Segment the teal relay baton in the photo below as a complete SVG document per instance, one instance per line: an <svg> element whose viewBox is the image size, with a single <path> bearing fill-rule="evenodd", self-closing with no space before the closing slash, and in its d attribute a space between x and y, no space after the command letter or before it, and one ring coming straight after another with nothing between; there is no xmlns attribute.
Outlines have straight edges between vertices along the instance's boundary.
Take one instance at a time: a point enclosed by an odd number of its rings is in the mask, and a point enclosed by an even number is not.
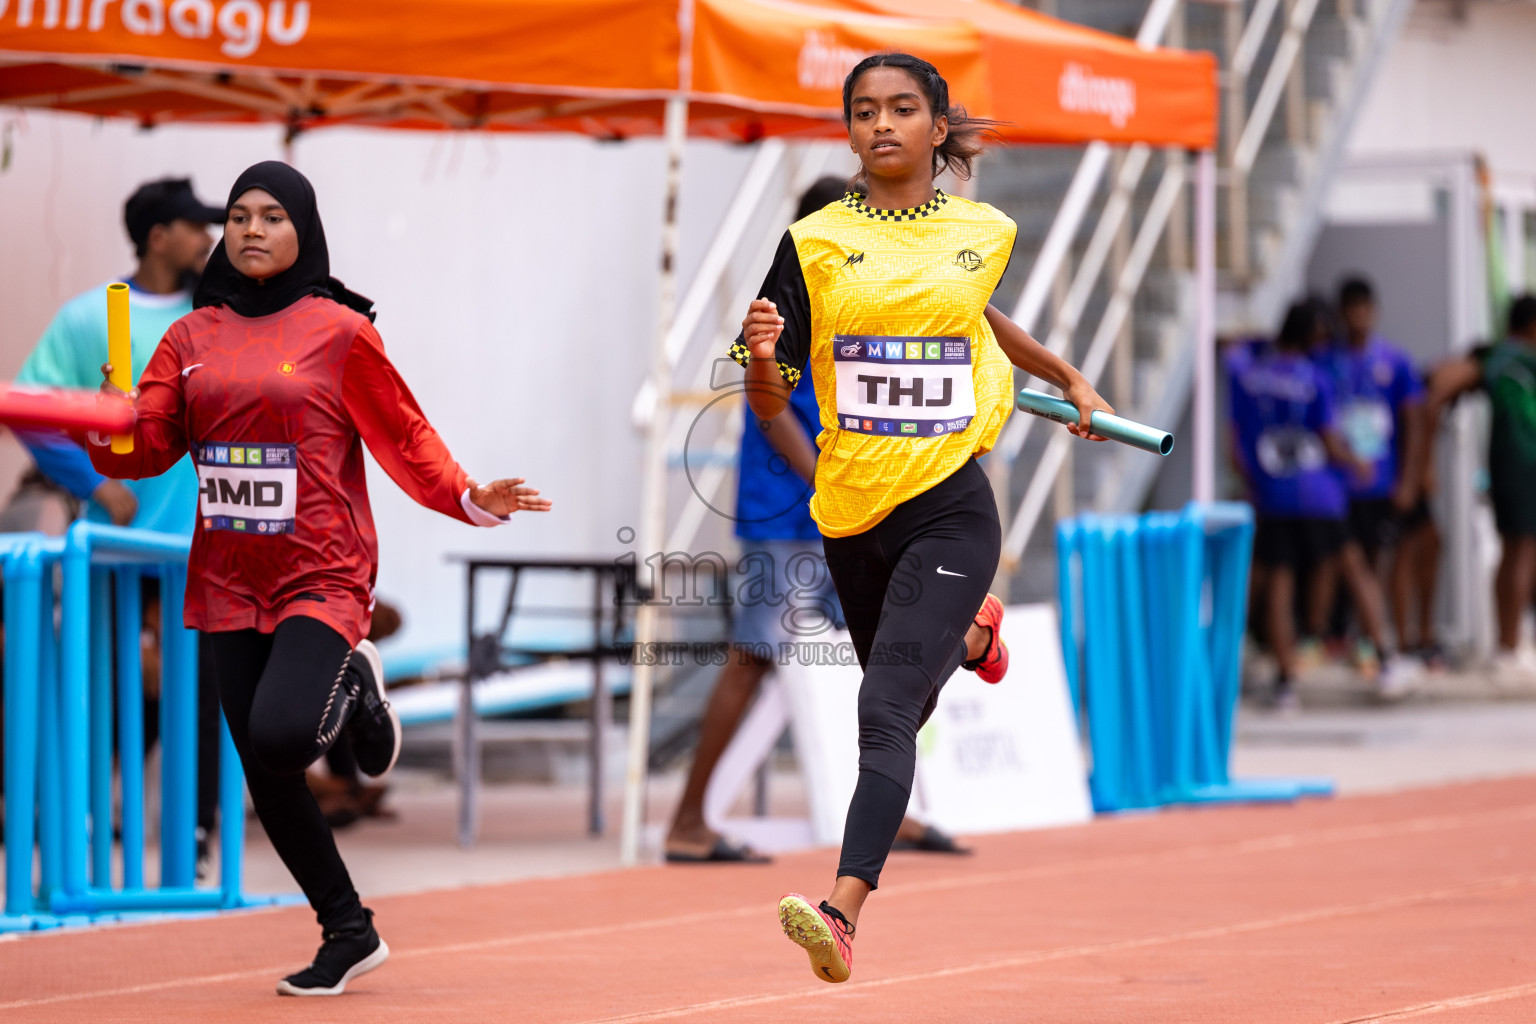
<svg viewBox="0 0 1536 1024"><path fill-rule="evenodd" d="M1112 440L1159 455L1166 456L1173 450L1175 439L1172 433L1111 414L1094 412L1089 424L1095 433ZM1019 409L1056 422L1069 425L1081 423L1080 413L1072 403L1028 388L1020 389L1016 404Z"/></svg>

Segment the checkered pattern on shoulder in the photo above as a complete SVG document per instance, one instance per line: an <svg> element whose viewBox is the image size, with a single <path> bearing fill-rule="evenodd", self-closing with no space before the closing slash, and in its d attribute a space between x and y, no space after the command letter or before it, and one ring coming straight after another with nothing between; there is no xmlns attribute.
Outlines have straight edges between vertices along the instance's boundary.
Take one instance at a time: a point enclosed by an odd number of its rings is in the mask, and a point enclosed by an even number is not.
<svg viewBox="0 0 1536 1024"><path fill-rule="evenodd" d="M843 204L856 213L860 213L874 220L891 222L910 221L925 217L939 210L948 200L948 196L940 189L936 189L934 197L921 206L897 210L883 210L870 207L865 204L861 195L853 192L846 193L842 200Z"/></svg>
<svg viewBox="0 0 1536 1024"><path fill-rule="evenodd" d="M745 369L748 365L751 357L749 349L742 341L738 340L732 342L729 348L729 356ZM778 361L777 365L782 377L791 388L797 387L802 374L801 370L792 367L782 361Z"/></svg>

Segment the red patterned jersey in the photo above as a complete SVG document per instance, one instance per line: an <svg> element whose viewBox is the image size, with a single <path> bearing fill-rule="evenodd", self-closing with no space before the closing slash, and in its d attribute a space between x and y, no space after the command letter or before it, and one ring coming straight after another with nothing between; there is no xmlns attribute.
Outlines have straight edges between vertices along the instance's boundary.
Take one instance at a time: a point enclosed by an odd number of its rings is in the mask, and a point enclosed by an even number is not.
<svg viewBox="0 0 1536 1024"><path fill-rule="evenodd" d="M305 615L325 621L355 645L368 631L378 554L365 477L362 442L405 493L426 507L479 526L501 522L467 501L467 479L384 352L380 337L366 317L328 299L308 297L280 312L259 318L244 318L223 307L203 307L177 321L168 331L139 380L134 452L115 456L108 447L88 445L96 469L116 479L158 475L190 450L199 474L199 515L191 547L185 614L186 626L209 632L253 628L268 633L288 616Z"/></svg>

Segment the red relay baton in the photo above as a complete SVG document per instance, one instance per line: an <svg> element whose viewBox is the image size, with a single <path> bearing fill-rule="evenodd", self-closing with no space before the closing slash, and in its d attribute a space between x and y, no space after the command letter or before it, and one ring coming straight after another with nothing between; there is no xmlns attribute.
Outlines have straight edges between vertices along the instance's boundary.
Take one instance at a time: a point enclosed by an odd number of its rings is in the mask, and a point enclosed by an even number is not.
<svg viewBox="0 0 1536 1024"><path fill-rule="evenodd" d="M136 417L132 406L126 401L99 400L97 392L0 387L0 423L15 428L49 428L70 431L92 431L105 434L131 434Z"/></svg>

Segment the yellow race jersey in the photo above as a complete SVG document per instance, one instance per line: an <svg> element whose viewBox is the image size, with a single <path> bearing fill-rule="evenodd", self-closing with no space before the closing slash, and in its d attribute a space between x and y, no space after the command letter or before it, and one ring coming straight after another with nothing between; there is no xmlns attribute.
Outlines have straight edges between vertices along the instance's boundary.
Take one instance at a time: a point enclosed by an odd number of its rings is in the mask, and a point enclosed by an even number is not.
<svg viewBox="0 0 1536 1024"><path fill-rule="evenodd" d="M1013 372L983 315L1011 255L1017 226L994 207L937 192L929 203L907 210L873 210L852 193L792 225L780 245L761 295L775 302L786 324L775 349L781 375L793 387L809 361L820 412L819 456L811 512L824 536L845 537L871 529L896 506L942 482L974 455L989 452L1012 409ZM748 353L740 337L731 347L732 357L746 366Z"/></svg>

